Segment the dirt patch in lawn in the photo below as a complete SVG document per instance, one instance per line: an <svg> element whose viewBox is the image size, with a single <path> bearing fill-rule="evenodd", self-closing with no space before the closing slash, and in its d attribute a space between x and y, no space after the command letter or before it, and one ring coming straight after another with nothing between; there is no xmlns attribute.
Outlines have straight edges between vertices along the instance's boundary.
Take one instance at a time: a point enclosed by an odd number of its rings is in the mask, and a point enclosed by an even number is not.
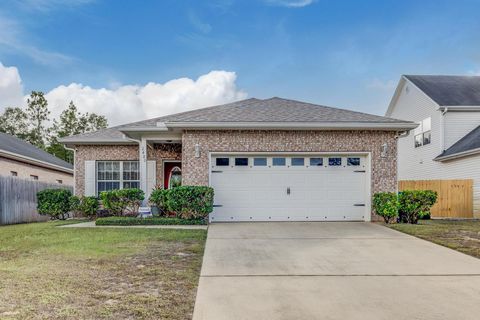
<svg viewBox="0 0 480 320"><path fill-rule="evenodd" d="M418 225L400 224L393 224L388 226L394 229L404 232L435 243L439 244L475 257L480 258L480 221L476 220L470 221L429 220L423 220L425 221L420 221Z"/></svg>
<svg viewBox="0 0 480 320"><path fill-rule="evenodd" d="M86 230L55 228L40 231L44 234L36 240L45 242L45 248L39 247L29 250L20 250L21 242L28 242L32 239L12 236L8 240L17 241L17 250L0 249L0 319L190 319L192 315L204 247L205 231L147 230ZM80 246L58 243L65 232L78 241L90 242L92 236L97 239L91 243L96 247L92 252L88 244ZM125 236L122 241L122 232Z"/></svg>

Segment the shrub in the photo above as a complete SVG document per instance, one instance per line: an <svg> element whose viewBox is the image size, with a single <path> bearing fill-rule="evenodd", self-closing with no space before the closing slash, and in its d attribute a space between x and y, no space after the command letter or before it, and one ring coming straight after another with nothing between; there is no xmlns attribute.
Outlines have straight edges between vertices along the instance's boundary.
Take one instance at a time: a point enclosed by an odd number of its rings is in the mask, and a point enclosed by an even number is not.
<svg viewBox="0 0 480 320"><path fill-rule="evenodd" d="M168 211L166 207L167 197L167 196L169 189L163 189L157 188L159 189L154 189L151 193L149 199L150 205L154 205L159 209L160 213L162 216L166 215Z"/></svg>
<svg viewBox="0 0 480 320"><path fill-rule="evenodd" d="M435 203L437 199L437 192L430 190L406 190L399 193L398 197L399 205L399 218L400 222L415 224L419 221L417 220L431 214L430 213L430 209Z"/></svg>
<svg viewBox="0 0 480 320"><path fill-rule="evenodd" d="M70 198L72 195L70 190L64 189L46 189L37 193L37 205L38 213L42 215L50 215L52 219L66 219L66 215L70 210Z"/></svg>
<svg viewBox="0 0 480 320"><path fill-rule="evenodd" d="M175 213L177 217L185 219L205 218L213 209L213 200L214 192L213 188L204 186L180 186L166 191L166 200L165 202L167 210Z"/></svg>
<svg viewBox="0 0 480 320"><path fill-rule="evenodd" d="M98 218L96 221L96 225L204 225L208 222L204 219L184 219L173 217L157 217L147 218L125 217L107 217L105 218Z"/></svg>
<svg viewBox="0 0 480 320"><path fill-rule="evenodd" d="M374 193L373 202L373 206L374 210L377 215L382 216L387 224L391 222L398 214L398 198L396 193L390 192L380 192L375 194Z"/></svg>
<svg viewBox="0 0 480 320"><path fill-rule="evenodd" d="M91 218L95 216L96 216L99 205L97 197L89 196L80 197L72 196L70 199L71 210L75 212L76 214Z"/></svg>
<svg viewBox="0 0 480 320"><path fill-rule="evenodd" d="M135 188L130 189L120 189L116 190L104 191L100 193L100 198L105 209L115 215L121 215L126 214L133 215L138 213L138 209L144 199L144 193L141 189Z"/></svg>

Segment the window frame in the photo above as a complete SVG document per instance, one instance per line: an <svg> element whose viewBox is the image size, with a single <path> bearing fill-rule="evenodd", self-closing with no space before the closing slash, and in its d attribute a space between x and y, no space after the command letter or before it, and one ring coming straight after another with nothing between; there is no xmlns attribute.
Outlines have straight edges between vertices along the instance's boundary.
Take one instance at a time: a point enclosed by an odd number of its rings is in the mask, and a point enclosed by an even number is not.
<svg viewBox="0 0 480 320"><path fill-rule="evenodd" d="M414 129L413 140L414 138L414 147L416 148L427 145L431 144L431 117L428 117L418 122L419 126L418 127ZM428 140L425 139L428 134ZM424 126L428 128L425 130ZM428 124L427 126L427 122L428 120ZM424 142L429 141L426 143Z"/></svg>
<svg viewBox="0 0 480 320"><path fill-rule="evenodd" d="M119 183L119 190L124 189L124 183L138 183L138 188L140 188L140 168L138 160L97 160L95 167L95 185L97 197L100 193L99 188L99 183ZM105 179L99 179L99 163L111 163L113 167L114 162L119 162L119 179L113 179L113 170L111 179ZM125 179L123 175L127 172L130 174L134 173L138 173L138 179L130 179ZM137 163L137 170L131 170L131 163ZM124 164L129 163L129 167L128 171L124 171ZM109 189L107 190L103 190L101 191L117 190L115 189ZM107 172L104 168L103 173Z"/></svg>

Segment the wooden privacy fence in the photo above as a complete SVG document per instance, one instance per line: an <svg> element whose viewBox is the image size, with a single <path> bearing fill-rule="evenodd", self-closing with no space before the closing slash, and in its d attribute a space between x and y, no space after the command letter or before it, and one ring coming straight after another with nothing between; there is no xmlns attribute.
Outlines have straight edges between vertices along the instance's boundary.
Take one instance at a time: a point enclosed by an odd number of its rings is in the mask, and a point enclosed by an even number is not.
<svg viewBox="0 0 480 320"><path fill-rule="evenodd" d="M48 220L49 217L39 215L36 208L37 204L36 196L37 192L49 188L65 188L70 190L74 189L72 187L59 184L47 183L37 181L20 179L21 178L6 176L0 176L0 225L31 222L44 221Z"/></svg>
<svg viewBox="0 0 480 320"><path fill-rule="evenodd" d="M438 196L436 204L431 208L431 218L473 218L473 180L469 179L464 180L409 180L399 181L399 191L406 190L432 190L437 192Z"/></svg>

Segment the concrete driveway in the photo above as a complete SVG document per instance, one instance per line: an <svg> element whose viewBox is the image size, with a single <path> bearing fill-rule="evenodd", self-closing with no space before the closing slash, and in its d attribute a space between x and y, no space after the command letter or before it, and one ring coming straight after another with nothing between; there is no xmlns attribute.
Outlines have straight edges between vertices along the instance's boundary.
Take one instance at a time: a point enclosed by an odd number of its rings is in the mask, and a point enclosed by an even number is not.
<svg viewBox="0 0 480 320"><path fill-rule="evenodd" d="M214 224L210 225L193 319L223 320L228 319L337 319L341 320L358 319L436 319L480 319L480 260L440 246L370 223L326 222L288 223L246 223Z"/></svg>

